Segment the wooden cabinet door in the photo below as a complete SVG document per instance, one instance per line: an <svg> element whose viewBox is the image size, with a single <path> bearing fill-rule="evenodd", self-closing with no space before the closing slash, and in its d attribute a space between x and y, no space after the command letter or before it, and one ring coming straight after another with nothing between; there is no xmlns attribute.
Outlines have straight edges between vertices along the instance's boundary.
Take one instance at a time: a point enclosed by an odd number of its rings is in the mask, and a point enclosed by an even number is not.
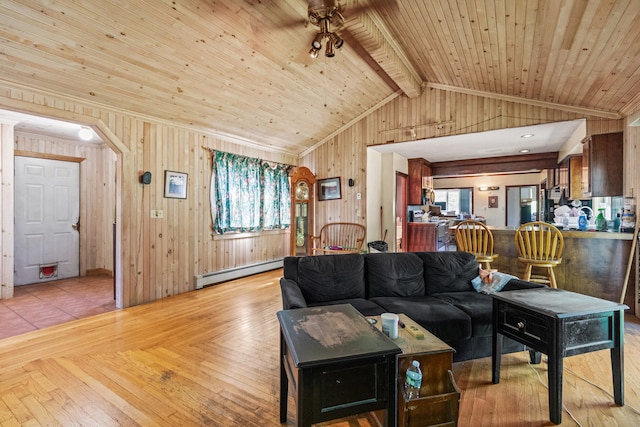
<svg viewBox="0 0 640 427"><path fill-rule="evenodd" d="M415 222L408 224L407 235L407 246L408 252L435 251L437 246L436 223L419 223Z"/></svg>
<svg viewBox="0 0 640 427"><path fill-rule="evenodd" d="M583 199L582 180L582 156L579 155L570 157L569 162L569 186L568 197L573 200L574 199Z"/></svg>
<svg viewBox="0 0 640 427"><path fill-rule="evenodd" d="M591 197L590 172L591 165L590 164L591 159L590 154L591 138L586 138L583 142L582 171L582 185L583 197L587 198Z"/></svg>
<svg viewBox="0 0 640 427"><path fill-rule="evenodd" d="M622 132L613 133L593 135L591 138L590 149L590 174L591 197L623 196L623 136Z"/></svg>
<svg viewBox="0 0 640 427"><path fill-rule="evenodd" d="M423 205L423 188L432 183L431 175L432 176L430 164L427 160L420 158L408 159L408 205Z"/></svg>

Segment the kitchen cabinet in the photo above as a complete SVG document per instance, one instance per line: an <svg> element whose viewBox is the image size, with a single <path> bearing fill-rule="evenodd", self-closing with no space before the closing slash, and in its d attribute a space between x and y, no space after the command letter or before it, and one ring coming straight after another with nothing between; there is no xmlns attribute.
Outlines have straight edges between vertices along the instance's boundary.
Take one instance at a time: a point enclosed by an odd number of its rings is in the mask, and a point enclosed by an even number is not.
<svg viewBox="0 0 640 427"><path fill-rule="evenodd" d="M407 251L410 252L437 251L437 223L409 222L407 230Z"/></svg>
<svg viewBox="0 0 640 427"><path fill-rule="evenodd" d="M582 163L583 155L572 155L574 156L567 157L559 164L559 180L558 184L561 190L564 190L566 198L570 200L583 198L583 176Z"/></svg>
<svg viewBox="0 0 640 427"><path fill-rule="evenodd" d="M623 132L617 132L613 133L592 135L583 140L583 159L582 174L584 197L598 197L619 196L623 195Z"/></svg>
<svg viewBox="0 0 640 427"><path fill-rule="evenodd" d="M423 205L423 189L427 188L432 189L433 186L432 181L432 175L430 163L426 160L422 158L408 159L408 205Z"/></svg>

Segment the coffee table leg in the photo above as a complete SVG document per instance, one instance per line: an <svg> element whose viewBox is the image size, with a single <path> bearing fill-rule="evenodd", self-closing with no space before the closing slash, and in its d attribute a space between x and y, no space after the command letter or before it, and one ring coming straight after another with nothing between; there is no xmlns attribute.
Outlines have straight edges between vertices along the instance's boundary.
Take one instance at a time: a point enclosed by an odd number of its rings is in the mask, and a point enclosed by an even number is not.
<svg viewBox="0 0 640 427"><path fill-rule="evenodd" d="M548 356L548 377L549 405L550 421L556 424L560 424L562 416L562 397L563 375L563 360L562 356L555 354L550 354L556 352L552 350Z"/></svg>
<svg viewBox="0 0 640 427"><path fill-rule="evenodd" d="M397 425L398 404L397 397L397 380L398 370L397 355L387 356L388 386L388 397L386 415L386 427L393 427Z"/></svg>
<svg viewBox="0 0 640 427"><path fill-rule="evenodd" d="M614 398L615 403L621 406L625 405L624 404L624 355L623 351L624 345L623 331L624 327L624 318L620 311L614 312L614 338L614 347L610 350L611 356L611 361L613 378Z"/></svg>
<svg viewBox="0 0 640 427"><path fill-rule="evenodd" d="M283 423L287 421L287 412L288 390L288 380L284 364L285 346L285 342L283 337L281 333L280 339L281 343L280 348L280 422Z"/></svg>
<svg viewBox="0 0 640 427"><path fill-rule="evenodd" d="M503 339L502 335L498 333L499 321L499 306L498 302L495 298L493 301L493 314L492 347L492 381L494 384L498 384L500 380L500 369L501 357L502 343Z"/></svg>

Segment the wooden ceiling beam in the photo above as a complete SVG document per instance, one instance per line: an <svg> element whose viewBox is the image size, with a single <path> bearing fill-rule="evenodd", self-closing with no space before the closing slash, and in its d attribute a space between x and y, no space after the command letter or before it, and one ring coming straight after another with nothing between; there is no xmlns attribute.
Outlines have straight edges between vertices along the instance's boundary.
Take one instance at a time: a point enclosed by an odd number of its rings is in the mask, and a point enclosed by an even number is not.
<svg viewBox="0 0 640 427"><path fill-rule="evenodd" d="M539 107L571 112L591 116L617 120L624 118L620 113L599 110L588 108L532 99L483 91L458 87L448 85L429 82L425 84L429 88L461 93L485 98L494 99Z"/></svg>
<svg viewBox="0 0 640 427"><path fill-rule="evenodd" d="M420 96L422 89L422 81L418 73L408 60L399 44L395 42L379 17L376 12L366 12L347 19L346 26L353 37L379 66L410 99Z"/></svg>
<svg viewBox="0 0 640 427"><path fill-rule="evenodd" d="M462 160L458 161L437 162L431 163L432 173L434 177L469 175L492 174L496 173L538 171L557 167L558 152L552 152L548 153L531 154Z"/></svg>

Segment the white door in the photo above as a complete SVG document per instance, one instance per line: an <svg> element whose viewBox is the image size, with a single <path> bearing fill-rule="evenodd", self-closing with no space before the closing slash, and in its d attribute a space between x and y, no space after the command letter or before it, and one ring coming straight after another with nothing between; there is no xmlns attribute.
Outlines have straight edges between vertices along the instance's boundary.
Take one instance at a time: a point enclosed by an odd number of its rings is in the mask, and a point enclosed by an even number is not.
<svg viewBox="0 0 640 427"><path fill-rule="evenodd" d="M14 285L20 285L79 276L79 232L77 231L79 218L79 163L15 156L15 258Z"/></svg>

